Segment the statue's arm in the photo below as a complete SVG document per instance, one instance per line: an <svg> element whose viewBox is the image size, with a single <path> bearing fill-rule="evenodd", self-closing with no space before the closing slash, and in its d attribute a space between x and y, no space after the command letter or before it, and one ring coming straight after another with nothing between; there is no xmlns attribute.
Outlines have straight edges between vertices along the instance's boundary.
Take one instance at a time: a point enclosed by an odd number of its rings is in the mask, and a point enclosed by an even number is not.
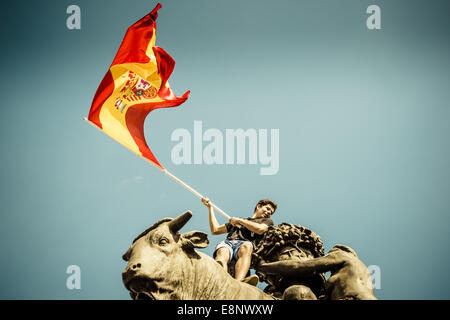
<svg viewBox="0 0 450 320"><path fill-rule="evenodd" d="M319 273L323 273L337 268L344 263L335 257L327 255L325 256L309 260L299 261L301 260L288 260L268 263L262 264L258 266L257 270L264 273L275 274L279 274L285 276L290 276L303 275L305 276Z"/></svg>

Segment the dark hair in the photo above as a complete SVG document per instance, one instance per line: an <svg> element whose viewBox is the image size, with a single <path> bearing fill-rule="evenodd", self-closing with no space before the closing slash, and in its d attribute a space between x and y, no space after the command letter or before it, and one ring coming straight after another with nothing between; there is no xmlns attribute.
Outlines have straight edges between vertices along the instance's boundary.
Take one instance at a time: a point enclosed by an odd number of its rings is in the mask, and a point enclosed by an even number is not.
<svg viewBox="0 0 450 320"><path fill-rule="evenodd" d="M273 212L274 214L277 208L277 204L273 201L269 199L263 199L259 201L255 207L254 212L255 212L258 206L264 206L268 204L272 206L274 210Z"/></svg>

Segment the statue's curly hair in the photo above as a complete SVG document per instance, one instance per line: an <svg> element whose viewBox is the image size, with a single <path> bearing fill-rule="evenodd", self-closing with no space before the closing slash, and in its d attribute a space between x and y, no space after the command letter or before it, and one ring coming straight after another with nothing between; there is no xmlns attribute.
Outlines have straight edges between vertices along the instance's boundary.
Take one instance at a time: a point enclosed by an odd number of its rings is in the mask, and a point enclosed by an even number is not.
<svg viewBox="0 0 450 320"><path fill-rule="evenodd" d="M257 265L261 262L270 262L270 257L285 246L295 247L298 249L305 249L311 252L315 258L319 257L324 255L324 251L323 244L320 238L316 233L309 229L300 225L285 223L283 223L277 226L271 226L265 234L262 240L257 245L254 251L252 260L253 265Z"/></svg>
<svg viewBox="0 0 450 320"><path fill-rule="evenodd" d="M316 258L324 255L324 251L323 244L320 238L316 233L309 229L300 225L285 223L276 226L272 226L264 235L263 239L257 244L252 256L252 267L257 270L260 263L274 262L278 258L278 254L284 247L291 247L295 248L299 251L308 251ZM264 291L268 292L272 291L277 292L280 296L289 284L290 281L278 275L269 275L256 271L257 274L261 280L269 284ZM314 276L305 278L304 280L317 296L323 296L325 278L323 274L318 274Z"/></svg>

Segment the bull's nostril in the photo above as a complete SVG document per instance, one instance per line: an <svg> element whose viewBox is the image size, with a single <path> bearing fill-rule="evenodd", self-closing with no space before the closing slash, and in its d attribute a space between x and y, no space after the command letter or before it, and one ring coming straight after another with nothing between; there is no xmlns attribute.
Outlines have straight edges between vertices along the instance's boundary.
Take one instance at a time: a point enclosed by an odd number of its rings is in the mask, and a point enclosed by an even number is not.
<svg viewBox="0 0 450 320"><path fill-rule="evenodd" d="M139 264L138 262L137 267L140 268L141 266L140 262Z"/></svg>

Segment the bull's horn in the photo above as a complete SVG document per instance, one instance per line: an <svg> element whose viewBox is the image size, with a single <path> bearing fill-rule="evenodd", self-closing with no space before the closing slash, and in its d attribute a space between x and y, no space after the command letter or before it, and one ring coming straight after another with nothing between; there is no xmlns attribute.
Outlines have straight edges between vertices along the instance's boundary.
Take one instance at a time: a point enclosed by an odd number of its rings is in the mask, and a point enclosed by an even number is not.
<svg viewBox="0 0 450 320"><path fill-rule="evenodd" d="M192 216L192 212L188 210L189 211L187 211L171 221L169 224L169 228L172 232L176 233L177 232L189 221Z"/></svg>

